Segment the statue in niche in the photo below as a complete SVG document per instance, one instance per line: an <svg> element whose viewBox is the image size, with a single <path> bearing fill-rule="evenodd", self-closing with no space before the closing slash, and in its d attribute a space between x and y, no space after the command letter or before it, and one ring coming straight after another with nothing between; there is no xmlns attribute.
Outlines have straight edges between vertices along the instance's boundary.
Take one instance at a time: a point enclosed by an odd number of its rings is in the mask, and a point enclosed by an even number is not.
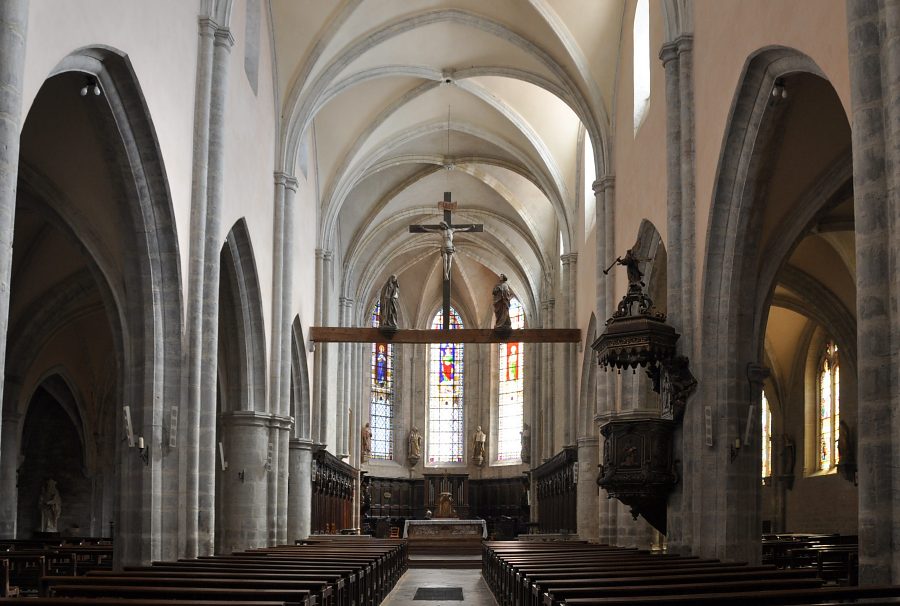
<svg viewBox="0 0 900 606"><path fill-rule="evenodd" d="M422 438L417 427L413 425L408 437L408 458L410 466L413 467L417 464L421 456Z"/></svg>
<svg viewBox="0 0 900 606"><path fill-rule="evenodd" d="M520 458L523 463L530 463L531 440L530 431L530 426L526 423L523 422L523 428L520 433L521 439L521 451Z"/></svg>
<svg viewBox="0 0 900 606"><path fill-rule="evenodd" d="M371 452L371 444L372 434L370 426L370 423L367 422L361 431L360 454L360 458L362 463L368 462Z"/></svg>
<svg viewBox="0 0 900 606"><path fill-rule="evenodd" d="M486 436L482 430L481 426L478 426L473 436L473 459L476 465L481 466L483 465L485 457L485 448Z"/></svg>
<svg viewBox="0 0 900 606"><path fill-rule="evenodd" d="M380 304L380 315L379 328L391 330L396 330L398 325L398 311L399 289L399 283L396 276L392 274L381 290L379 302Z"/></svg>
<svg viewBox="0 0 900 606"><path fill-rule="evenodd" d="M41 516L41 523L40 528L41 532L52 533L58 532L58 522L61 510L61 498L57 489L57 485L54 479L48 478L44 483L39 499L39 503Z"/></svg>
<svg viewBox="0 0 900 606"><path fill-rule="evenodd" d="M512 292L508 282L507 275L500 273L500 280L494 287L492 291L493 301L493 308L495 316L495 330L511 330L510 308Z"/></svg>

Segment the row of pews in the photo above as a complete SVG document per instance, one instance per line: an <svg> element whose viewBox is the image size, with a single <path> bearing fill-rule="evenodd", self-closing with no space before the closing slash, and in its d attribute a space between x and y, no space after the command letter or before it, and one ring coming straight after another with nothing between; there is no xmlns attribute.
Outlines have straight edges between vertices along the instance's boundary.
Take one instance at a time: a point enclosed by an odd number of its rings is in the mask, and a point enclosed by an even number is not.
<svg viewBox="0 0 900 606"><path fill-rule="evenodd" d="M815 568L779 569L771 565L752 566L745 563L670 554L653 554L643 550L614 547L579 542L539 543L511 541L487 542L483 542L482 575L500 606L568 606L683 605L724 604L733 605L820 604L836 601L900 598L900 586L869 586L865 587L827 586L817 577Z"/></svg>
<svg viewBox="0 0 900 606"><path fill-rule="evenodd" d="M356 541L321 538L303 542L299 545L254 549L224 555L156 562L149 566L129 566L120 571L94 570L78 576L45 576L41 578L41 596L23 602L32 606L75 606L79 604L104 604L112 606L211 606L216 603L231 606L378 606L407 568L406 541L360 538ZM19 598L0 598L0 604L23 604Z"/></svg>
<svg viewBox="0 0 900 606"><path fill-rule="evenodd" d="M816 568L818 577L826 581L846 585L856 585L858 581L858 537L853 535L793 533L780 533L778 534L764 534L762 538L762 564L771 564L779 568L802 568L807 567Z"/></svg>
<svg viewBox="0 0 900 606"><path fill-rule="evenodd" d="M113 550L110 538L72 538L24 539L0 539L0 597L12 597L37 593L41 577L59 575L78 576L89 570L111 570Z"/></svg>

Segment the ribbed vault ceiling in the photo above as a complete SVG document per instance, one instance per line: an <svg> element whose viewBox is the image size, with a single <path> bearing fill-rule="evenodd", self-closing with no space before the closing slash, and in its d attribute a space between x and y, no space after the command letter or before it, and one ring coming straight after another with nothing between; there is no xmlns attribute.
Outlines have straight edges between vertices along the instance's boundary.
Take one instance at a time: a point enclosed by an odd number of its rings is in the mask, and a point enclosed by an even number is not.
<svg viewBox="0 0 900 606"><path fill-rule="evenodd" d="M577 226L584 186L579 168L578 133L586 131L596 150L596 166L587 170L590 181L608 160L605 148L624 1L616 0L459 0L455 1L361 0L276 0L273 5L278 87L283 106L283 160L290 171L305 146L314 151L319 195L318 246L334 251L341 270L340 293L359 302L359 318L389 274L396 273L400 280L406 325L424 325L440 300L439 235L409 235L407 224L440 221L437 201L449 190L460 206L453 221L485 223L485 234L457 234L452 298L471 324L490 324L489 294L499 272L506 273L530 316L535 314L559 255L577 248Z"/></svg>

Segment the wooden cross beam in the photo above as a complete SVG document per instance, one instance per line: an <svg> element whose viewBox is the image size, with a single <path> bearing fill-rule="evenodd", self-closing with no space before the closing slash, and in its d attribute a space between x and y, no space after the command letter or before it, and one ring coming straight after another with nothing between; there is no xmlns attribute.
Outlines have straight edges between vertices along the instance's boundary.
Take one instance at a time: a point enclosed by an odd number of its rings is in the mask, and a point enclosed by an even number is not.
<svg viewBox="0 0 900 606"><path fill-rule="evenodd" d="M383 331L377 328L331 327L311 327L309 337L311 341L322 343L337 342L368 343L380 342L401 343L496 343L513 342L536 343L577 343L581 341L580 329L526 329L503 331L491 329L455 329L449 330L399 329L395 331Z"/></svg>

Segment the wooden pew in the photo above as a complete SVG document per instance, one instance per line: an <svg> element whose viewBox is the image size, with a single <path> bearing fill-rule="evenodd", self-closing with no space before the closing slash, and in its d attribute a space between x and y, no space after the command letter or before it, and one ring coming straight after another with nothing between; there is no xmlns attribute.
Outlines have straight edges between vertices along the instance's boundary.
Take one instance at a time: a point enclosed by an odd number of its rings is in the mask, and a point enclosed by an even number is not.
<svg viewBox="0 0 900 606"><path fill-rule="evenodd" d="M223 577L191 578L166 576L158 577L123 576L115 575L100 577L93 576L57 577L45 577L48 593L58 593L57 587L105 587L113 591L124 586L128 588L149 585L153 587L180 588L189 590L200 589L220 589L268 592L277 590L294 591L303 591L316 598L315 603L321 606L336 606L333 600L333 591L330 583L323 579L304 580L300 579L282 580L267 580L255 578L229 578Z"/></svg>
<svg viewBox="0 0 900 606"><path fill-rule="evenodd" d="M161 585L131 585L127 586L109 585L69 585L59 584L51 587L54 597L111 598L145 599L202 600L218 601L226 604L233 601L251 601L256 600L282 602L287 606L319 606L309 590L256 589L246 589L202 587L188 587Z"/></svg>
<svg viewBox="0 0 900 606"><path fill-rule="evenodd" d="M851 600L870 598L893 598L900 597L900 586L830 587L807 589L750 591L743 593L718 593L651 596L596 598L580 598L568 599L563 603L567 606L634 606L638 605L657 606L711 605L746 606L803 605L819 604L826 601Z"/></svg>
<svg viewBox="0 0 900 606"><path fill-rule="evenodd" d="M222 602L218 600L190 600L148 599L96 598L75 598L42 597L38 598L28 598L26 602L19 598L0 598L0 605L35 606L221 606ZM236 600L227 602L227 606L286 606L285 602L275 601L265 601L255 600L249 601Z"/></svg>

